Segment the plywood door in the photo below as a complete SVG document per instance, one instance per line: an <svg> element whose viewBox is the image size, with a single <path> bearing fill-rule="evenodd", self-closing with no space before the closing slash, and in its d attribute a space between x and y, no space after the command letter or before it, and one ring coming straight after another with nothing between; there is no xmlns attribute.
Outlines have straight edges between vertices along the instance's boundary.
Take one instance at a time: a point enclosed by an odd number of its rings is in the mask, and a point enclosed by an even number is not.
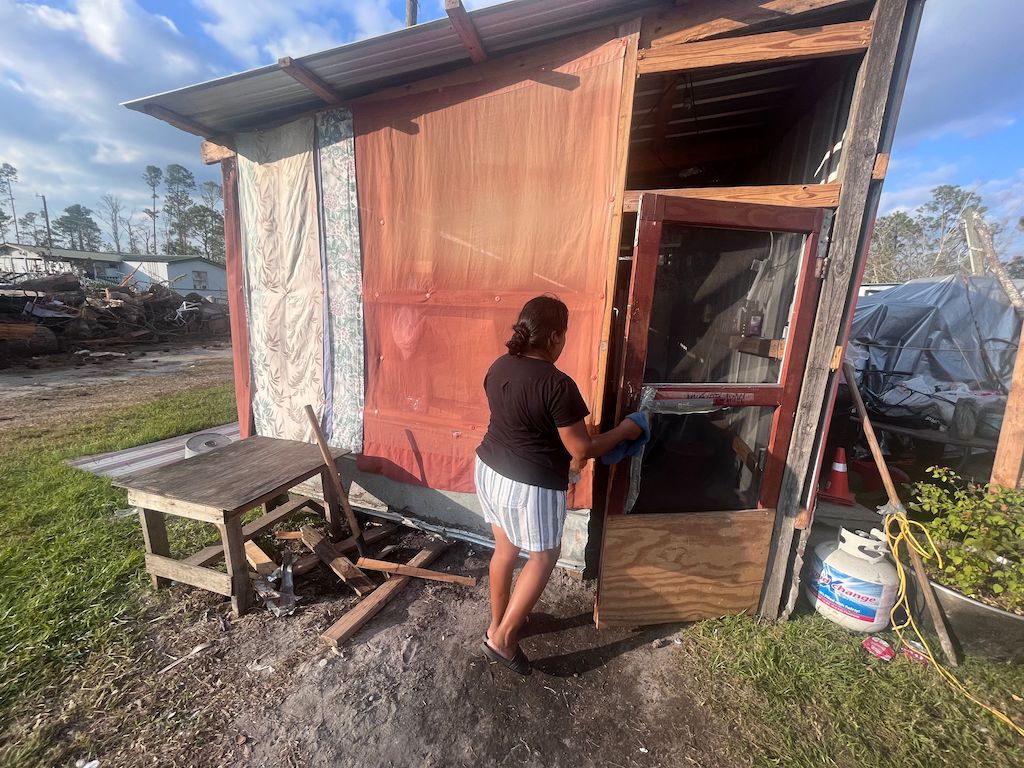
<svg viewBox="0 0 1024 768"><path fill-rule="evenodd" d="M756 610L766 566L775 510L757 510L685 514L615 515L607 517L604 534L600 594L595 616L599 627L632 626L692 620L751 612Z"/></svg>

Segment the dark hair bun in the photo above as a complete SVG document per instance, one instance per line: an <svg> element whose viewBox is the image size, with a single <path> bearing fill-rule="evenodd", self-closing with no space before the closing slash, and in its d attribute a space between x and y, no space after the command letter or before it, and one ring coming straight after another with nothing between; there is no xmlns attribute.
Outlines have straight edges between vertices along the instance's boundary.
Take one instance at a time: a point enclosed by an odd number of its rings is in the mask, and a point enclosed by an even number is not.
<svg viewBox="0 0 1024 768"><path fill-rule="evenodd" d="M506 344L509 350L510 354L518 356L521 355L528 350L530 341L530 331L526 324L520 321L513 326L513 335Z"/></svg>
<svg viewBox="0 0 1024 768"><path fill-rule="evenodd" d="M511 355L520 356L527 353L531 348L546 349L550 343L553 334L566 332L568 322L568 310L565 304L553 296L538 296L526 303L521 311L519 318L513 327L513 335L506 344Z"/></svg>

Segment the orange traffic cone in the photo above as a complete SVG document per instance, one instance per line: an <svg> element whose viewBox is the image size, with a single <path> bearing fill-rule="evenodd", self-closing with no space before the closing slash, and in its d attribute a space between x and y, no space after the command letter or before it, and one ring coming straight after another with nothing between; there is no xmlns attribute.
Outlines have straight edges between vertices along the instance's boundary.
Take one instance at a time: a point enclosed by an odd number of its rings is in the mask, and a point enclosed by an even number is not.
<svg viewBox="0 0 1024 768"><path fill-rule="evenodd" d="M838 447L836 452L828 482L824 489L819 490L818 498L828 501L848 506L854 506L855 500L850 490L845 451L843 447Z"/></svg>

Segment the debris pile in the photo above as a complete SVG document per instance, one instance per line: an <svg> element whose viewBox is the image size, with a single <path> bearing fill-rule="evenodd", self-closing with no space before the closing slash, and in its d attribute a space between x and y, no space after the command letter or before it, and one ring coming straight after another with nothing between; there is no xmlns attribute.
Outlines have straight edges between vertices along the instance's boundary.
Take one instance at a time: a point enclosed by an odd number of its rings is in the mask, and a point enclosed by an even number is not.
<svg viewBox="0 0 1024 768"><path fill-rule="evenodd" d="M74 342L88 340L90 345L166 339L191 334L223 334L229 330L227 308L196 293L182 295L162 283L151 283L142 289L124 284L118 285L79 278L70 272L0 284L0 351L40 353L53 352Z"/></svg>

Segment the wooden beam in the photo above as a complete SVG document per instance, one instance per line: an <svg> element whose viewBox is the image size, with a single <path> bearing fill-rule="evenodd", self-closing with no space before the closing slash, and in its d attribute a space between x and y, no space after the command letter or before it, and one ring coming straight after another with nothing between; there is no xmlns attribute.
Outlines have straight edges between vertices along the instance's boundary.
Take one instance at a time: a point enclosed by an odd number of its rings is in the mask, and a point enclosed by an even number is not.
<svg viewBox="0 0 1024 768"><path fill-rule="evenodd" d="M621 25L617 31L625 44L622 79L619 94L613 176L611 217L606 254L606 268L601 338L599 348L594 401L590 406L593 413L591 424L599 428L602 422L605 387L608 374L609 351L618 268L618 255L622 231L622 210L621 202L626 185L627 169L631 165L630 152L630 139L636 78L636 66L641 24L641 19L637 18Z"/></svg>
<svg viewBox="0 0 1024 768"><path fill-rule="evenodd" d="M204 140L201 144L200 151L201 159L204 164L209 165L219 163L224 159L236 157L236 152L232 147L209 140Z"/></svg>
<svg viewBox="0 0 1024 768"><path fill-rule="evenodd" d="M1020 486L1021 477L1024 472L1024 343L1020 343L1018 347L1012 379L991 476L992 483L1009 488L1016 488Z"/></svg>
<svg viewBox="0 0 1024 768"><path fill-rule="evenodd" d="M890 96L909 5L919 0L878 0L873 16L874 34L855 83L838 177L842 187L828 254L829 269L822 283L815 322L794 419L794 434L802 437L792 442L786 461L767 575L759 610L764 617L777 618L788 610L782 604L784 593L791 604L802 565L802 553L793 545L802 497L814 491L816 436L832 399L834 380L830 365L836 346L846 338L858 269L866 257L870 226L880 193L880 184L871 180L877 153L889 150L881 144L887 110L897 110L906 69L901 70L897 86ZM913 46L913 34L909 34L909 45Z"/></svg>
<svg viewBox="0 0 1024 768"><path fill-rule="evenodd" d="M714 200L815 208L837 208L840 192L840 183L815 185L782 185L708 188L692 188L641 190L629 190L624 195L623 212L637 212L640 196L645 193L659 194L682 198Z"/></svg>
<svg viewBox="0 0 1024 768"><path fill-rule="evenodd" d="M321 640L327 645L336 647L349 639L368 621L374 616L410 582L411 577L398 575L377 588L373 594L361 601L350 611L321 635ZM418 568L427 566L437 558L448 546L443 542L433 542L409 561L407 565Z"/></svg>
<svg viewBox="0 0 1024 768"><path fill-rule="evenodd" d="M454 30L459 37L474 63L481 63L487 59L487 53L479 36L472 18L466 10L461 0L445 0L444 7L447 15Z"/></svg>
<svg viewBox="0 0 1024 768"><path fill-rule="evenodd" d="M361 557L355 562L358 567L365 569L447 583L458 584L471 587L476 586L477 582L475 578L461 575L445 573L382 560Z"/></svg>
<svg viewBox="0 0 1024 768"><path fill-rule="evenodd" d="M278 67L295 80L322 99L325 103L331 106L341 106L344 102L335 89L305 66L289 57L283 57L278 60Z"/></svg>
<svg viewBox="0 0 1024 768"><path fill-rule="evenodd" d="M638 73L642 75L663 72L688 72L741 64L753 64L783 61L799 61L863 53L871 40L872 21L862 21L790 31L767 33L742 37L666 46L639 51Z"/></svg>
<svg viewBox="0 0 1024 768"><path fill-rule="evenodd" d="M147 114L168 123L173 126L182 130L207 139L216 135L213 130L192 119L155 104L150 104L143 107L143 111Z"/></svg>
<svg viewBox="0 0 1024 768"><path fill-rule="evenodd" d="M713 3L698 3L688 2L676 8L645 16L640 45L644 48L692 42L732 33L743 34L771 25L786 23L799 24L810 14L832 11L864 3L865 0L718 0Z"/></svg>
<svg viewBox="0 0 1024 768"><path fill-rule="evenodd" d="M366 595L376 589L376 585L336 547L318 531L311 527L305 525L301 530L303 543L319 557L342 581L348 585L360 596Z"/></svg>
<svg viewBox="0 0 1024 768"><path fill-rule="evenodd" d="M254 434L254 421L252 401L251 366L249 352L249 334L246 303L247 297L237 180L237 157L224 159L221 164L223 199L225 265L236 410L240 428L240 437L244 439Z"/></svg>
<svg viewBox="0 0 1024 768"><path fill-rule="evenodd" d="M247 541L263 533L284 518L294 513L308 504L310 500L303 497L299 497L269 511L243 527L243 539ZM202 566L208 565L218 561L224 556L223 546L215 543L184 559L184 562L195 565Z"/></svg>

